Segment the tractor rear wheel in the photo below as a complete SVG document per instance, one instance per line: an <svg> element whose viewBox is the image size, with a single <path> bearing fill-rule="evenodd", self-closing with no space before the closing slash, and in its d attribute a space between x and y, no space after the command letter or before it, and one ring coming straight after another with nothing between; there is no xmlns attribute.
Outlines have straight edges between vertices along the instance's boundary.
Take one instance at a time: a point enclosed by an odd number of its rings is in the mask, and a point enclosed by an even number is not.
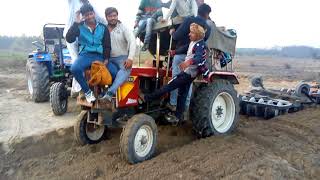
<svg viewBox="0 0 320 180"><path fill-rule="evenodd" d="M31 99L35 102L44 102L49 100L49 91L50 87L49 82L49 74L47 66L43 63L41 63L37 62L32 59L27 59L26 69L27 83L29 92L31 96Z"/></svg>
<svg viewBox="0 0 320 180"><path fill-rule="evenodd" d="M127 123L122 132L120 139L120 148L121 156L130 163L133 164L141 162L150 159L154 156L156 148L157 138L158 134L157 127L153 118L145 114L138 114L129 119Z"/></svg>
<svg viewBox="0 0 320 180"><path fill-rule="evenodd" d="M236 92L233 86L229 81L219 79L212 82L214 83L200 85L196 90L195 95L192 100L191 119L193 124L193 128L196 133L200 137L207 137L213 135L222 135L231 133L236 127L238 123L239 117L239 100Z"/></svg>
<svg viewBox="0 0 320 180"><path fill-rule="evenodd" d="M57 82L53 84L50 89L50 103L52 110L55 115L62 115L67 111L68 103L68 93L64 83L58 82Z"/></svg>
<svg viewBox="0 0 320 180"><path fill-rule="evenodd" d="M104 139L105 139L107 132L107 127L104 125L99 125L95 123L89 122L88 121L88 113L91 113L89 115L90 121L94 121L96 120L94 114L93 114L86 110L82 110L77 119L76 123L74 127L74 135L76 140L78 144L82 145L91 144L96 144L100 142Z"/></svg>

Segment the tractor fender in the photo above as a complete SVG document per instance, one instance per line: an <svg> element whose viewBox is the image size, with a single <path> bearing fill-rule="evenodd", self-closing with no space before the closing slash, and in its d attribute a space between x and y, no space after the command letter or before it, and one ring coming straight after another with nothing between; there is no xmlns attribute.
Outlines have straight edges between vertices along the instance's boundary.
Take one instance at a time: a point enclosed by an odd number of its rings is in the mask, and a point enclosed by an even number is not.
<svg viewBox="0 0 320 180"><path fill-rule="evenodd" d="M236 74L232 72L211 72L208 77L210 83L211 82L212 82L218 79L223 79L228 81L232 83L233 84L239 84L239 82Z"/></svg>
<svg viewBox="0 0 320 180"><path fill-rule="evenodd" d="M49 75L51 76L53 72L52 59L50 54L43 52L39 52L41 53L34 51L36 52L29 53L28 58L29 59L39 63L42 63L46 65L48 69Z"/></svg>
<svg viewBox="0 0 320 180"><path fill-rule="evenodd" d="M35 60L37 62L51 62L52 60L51 55L47 53L43 52L32 52L34 53L29 53L28 58Z"/></svg>

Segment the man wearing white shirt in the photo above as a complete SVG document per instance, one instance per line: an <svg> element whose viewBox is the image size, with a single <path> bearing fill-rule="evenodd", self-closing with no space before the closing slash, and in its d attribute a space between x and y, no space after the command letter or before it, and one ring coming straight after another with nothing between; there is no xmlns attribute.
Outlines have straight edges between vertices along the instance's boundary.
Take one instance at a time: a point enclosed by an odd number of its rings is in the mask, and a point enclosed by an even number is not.
<svg viewBox="0 0 320 180"><path fill-rule="evenodd" d="M165 16L164 20L169 20L171 16L171 20L173 18L172 15L175 9L177 14L177 15L181 17L197 16L197 12L198 8L197 4L195 0L172 0L168 14Z"/></svg>
<svg viewBox="0 0 320 180"><path fill-rule="evenodd" d="M113 83L106 94L102 97L110 101L111 101L113 96L115 95L118 88L127 80L130 75L134 56L135 56L136 46L135 38L133 32L123 25L118 19L118 13L117 9L113 7L110 7L105 10L105 15L108 22L108 29L110 33L111 41L111 56L109 61L116 65L119 70Z"/></svg>

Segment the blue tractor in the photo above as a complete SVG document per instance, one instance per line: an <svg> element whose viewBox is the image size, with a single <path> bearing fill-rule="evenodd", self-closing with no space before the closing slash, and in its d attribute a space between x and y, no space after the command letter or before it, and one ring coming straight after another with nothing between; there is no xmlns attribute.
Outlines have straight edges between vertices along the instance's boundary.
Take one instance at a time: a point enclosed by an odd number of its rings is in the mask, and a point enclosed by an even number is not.
<svg viewBox="0 0 320 180"><path fill-rule="evenodd" d="M67 87L71 87L72 83L72 76L70 72L70 68L72 63L70 54L66 46L65 40L63 37L64 24L45 24L43 28L43 43L37 41L32 43L37 47L37 50L29 54L26 66L27 83L29 92L31 96L31 99L35 102L44 102L50 99L50 103L53 111L55 115L60 115L64 114L67 110L69 92Z"/></svg>

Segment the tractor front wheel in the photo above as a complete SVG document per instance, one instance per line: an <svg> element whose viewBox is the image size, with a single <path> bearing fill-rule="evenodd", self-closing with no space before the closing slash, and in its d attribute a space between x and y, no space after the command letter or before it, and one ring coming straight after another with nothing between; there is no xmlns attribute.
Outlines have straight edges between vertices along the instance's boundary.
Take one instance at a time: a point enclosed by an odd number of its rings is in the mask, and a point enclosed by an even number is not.
<svg viewBox="0 0 320 180"><path fill-rule="evenodd" d="M27 61L26 68L27 83L29 92L31 96L31 99L35 102L44 102L49 100L49 91L50 87L49 82L49 74L47 66L43 63L36 62L36 61L32 59L28 59Z"/></svg>
<svg viewBox="0 0 320 180"><path fill-rule="evenodd" d="M82 145L91 144L96 144L100 142L104 139L105 139L107 132L107 127L104 125L98 125L97 123L93 123L93 122L97 122L97 118L96 114L90 113L90 111L83 110L79 115L75 125L74 128L74 135L76 140L78 144Z"/></svg>
<svg viewBox="0 0 320 180"><path fill-rule="evenodd" d="M153 118L145 114L138 114L129 119L127 123L122 132L120 139L120 148L121 156L130 163L133 164L141 162L150 159L154 156L156 148L157 138L158 134L157 127Z"/></svg>
<svg viewBox="0 0 320 180"><path fill-rule="evenodd" d="M233 131L236 127L238 123L239 117L239 100L236 92L232 84L228 81L221 79L217 79L213 83L200 85L197 89L194 97L192 100L191 119L193 124L193 128L196 132L199 137L207 137L213 135L221 135L228 134Z"/></svg>
<svg viewBox="0 0 320 180"><path fill-rule="evenodd" d="M57 82L53 84L50 89L50 103L52 110L55 115L62 115L67 111L68 103L68 93L64 83L58 82Z"/></svg>

